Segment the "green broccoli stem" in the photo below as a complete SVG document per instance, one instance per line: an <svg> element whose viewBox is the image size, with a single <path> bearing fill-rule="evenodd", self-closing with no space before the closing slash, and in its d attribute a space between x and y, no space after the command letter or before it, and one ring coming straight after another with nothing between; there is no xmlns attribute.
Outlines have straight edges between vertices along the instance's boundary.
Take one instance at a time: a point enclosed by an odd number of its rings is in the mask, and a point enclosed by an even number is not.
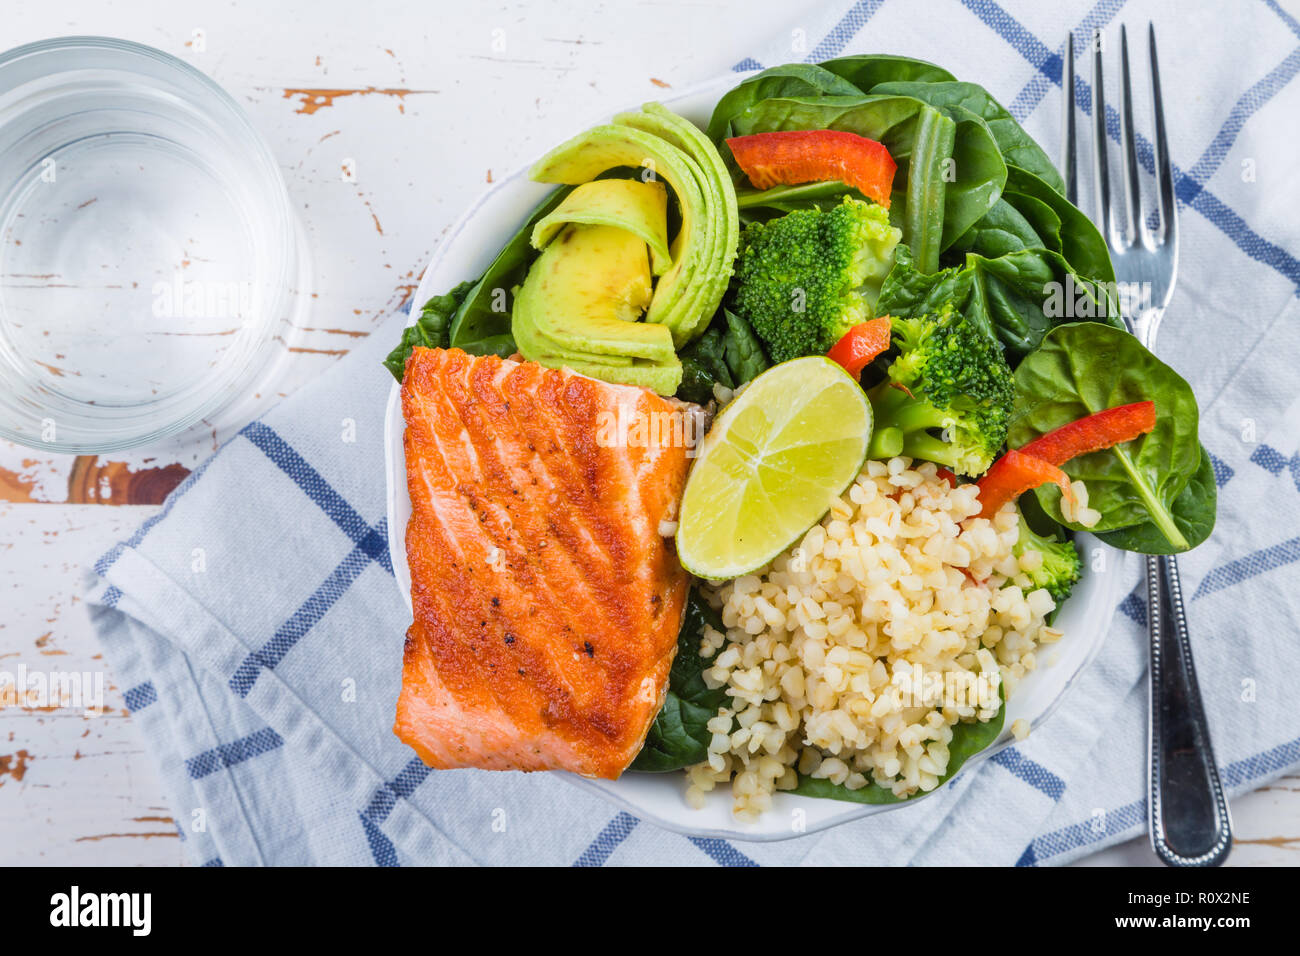
<svg viewBox="0 0 1300 956"><path fill-rule="evenodd" d="M910 395L887 380L867 392L873 408L874 426L867 457L871 459L886 459L902 455L951 467L957 463L958 455L949 443L929 434L927 429L944 427L945 415L930 403Z"/></svg>
<svg viewBox="0 0 1300 956"><path fill-rule="evenodd" d="M902 454L913 459L931 462L952 469L958 468L960 456L956 453L952 444L930 435L925 430L906 434L904 438Z"/></svg>
<svg viewBox="0 0 1300 956"><path fill-rule="evenodd" d="M902 454L904 437L901 429L894 427L874 427L869 444L867 456L869 459L886 460Z"/></svg>

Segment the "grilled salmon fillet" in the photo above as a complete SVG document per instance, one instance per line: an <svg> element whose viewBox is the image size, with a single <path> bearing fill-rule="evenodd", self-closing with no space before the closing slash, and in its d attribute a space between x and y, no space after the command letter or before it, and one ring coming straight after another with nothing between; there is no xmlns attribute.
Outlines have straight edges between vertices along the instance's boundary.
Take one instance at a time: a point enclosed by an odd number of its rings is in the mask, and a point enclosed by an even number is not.
<svg viewBox="0 0 1300 956"><path fill-rule="evenodd" d="M667 427L614 431L610 421L637 422L665 413L682 415L679 406L644 389L612 384L532 363L471 356L458 350L416 348L408 361L401 392L406 428L404 443L412 513L406 534L414 619L405 641L403 677L394 730L430 767L535 771L560 768L591 777L615 778L631 763L662 704L687 596L688 580L660 523L675 520L689 464L680 431Z"/></svg>

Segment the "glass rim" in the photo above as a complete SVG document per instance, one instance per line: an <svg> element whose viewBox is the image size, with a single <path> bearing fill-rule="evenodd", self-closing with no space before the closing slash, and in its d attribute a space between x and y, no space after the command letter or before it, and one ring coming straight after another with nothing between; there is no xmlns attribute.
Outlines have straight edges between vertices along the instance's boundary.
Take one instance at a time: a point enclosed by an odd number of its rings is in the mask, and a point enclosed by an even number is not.
<svg viewBox="0 0 1300 956"><path fill-rule="evenodd" d="M267 303L258 344L265 337L268 345L305 306L311 284L310 257L304 231L292 205L282 172L271 148L240 103L204 71L173 54L142 43L110 36L70 35L37 40L0 52L0 74L19 61L98 50L121 58L119 63L85 66L56 64L24 82L42 81L87 69L119 70L130 74L132 61L151 64L178 75L194 85L184 97L202 107L202 111L231 124L233 143L251 172L262 180L275 207L272 211L277 233L271 239L281 250L278 273L271 277L271 288L278 290L275 303ZM80 454L118 451L153 443L177 434L240 402L284 359L280 349L257 362L231 363L224 373L220 367L177 408L166 402L113 408L102 404L76 418L71 439L44 441L39 425L56 411L39 400L14 391L10 412L26 404L29 410L10 421L0 420L0 437L37 450L56 453ZM160 87L166 79L141 71L142 82ZM67 423L67 407L57 416ZM10 87L20 91L25 82Z"/></svg>

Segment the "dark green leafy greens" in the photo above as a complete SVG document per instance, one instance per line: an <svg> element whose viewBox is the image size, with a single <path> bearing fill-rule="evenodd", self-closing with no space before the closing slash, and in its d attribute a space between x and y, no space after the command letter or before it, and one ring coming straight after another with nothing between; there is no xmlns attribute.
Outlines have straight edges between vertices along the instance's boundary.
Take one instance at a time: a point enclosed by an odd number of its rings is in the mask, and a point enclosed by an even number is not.
<svg viewBox="0 0 1300 956"><path fill-rule="evenodd" d="M724 308L723 313L727 328L723 336L726 363L735 387L745 384L767 369L771 364L759 339L748 322Z"/></svg>
<svg viewBox="0 0 1300 956"><path fill-rule="evenodd" d="M683 400L704 404L713 399L715 384L732 390L748 382L771 365L761 342L747 321L723 307L703 335L680 353L683 369L683 379L675 396Z"/></svg>
<svg viewBox="0 0 1300 956"><path fill-rule="evenodd" d="M1214 504L1212 470L1208 489L1202 487L1175 507L1187 485L1205 464L1197 437L1198 409L1192 389L1179 375L1149 352L1130 333L1095 323L1071 323L1055 327L1016 369L1017 399L1008 441L1016 448L1064 424L1105 409L1151 399L1156 405L1156 428L1150 433L1110 449L1076 457L1062 466L1071 479L1082 479L1088 488L1089 506L1102 514L1093 532L1110 532L1151 523L1153 529L1113 540L1151 547L1155 531L1167 549L1185 551L1193 544L1184 527L1202 539L1213 522ZM1053 485L1035 490L1040 503L1051 517L1076 530L1085 530L1061 520L1059 490Z"/></svg>
<svg viewBox="0 0 1300 956"><path fill-rule="evenodd" d="M777 68L749 78L719 102L709 128L715 138L776 130L845 129L882 142L898 164L890 218L901 228L910 257L898 253L896 271L941 275L938 283L918 285L915 275L898 275L891 302L916 315L921 302L905 293L920 288L928 305L952 301L963 314L998 336L1012 365L1036 348L1048 330L1060 322L1086 320L1122 327L1108 250L1096 227L1063 196L1063 181L1046 154L1000 103L978 84L957 81L939 66L904 57L867 55L840 58L813 68L806 64ZM814 206L823 208L849 190L841 183L816 183L752 191L735 169L745 218L751 221Z"/></svg>
<svg viewBox="0 0 1300 956"><path fill-rule="evenodd" d="M737 135L784 130L832 129L852 132L883 143L898 166L891 214L917 259L936 264L939 252L983 217L998 198L1006 177L1006 168L991 133L979 117L962 108L938 109L910 96L828 96L775 98L760 101L730 119L730 126Z"/></svg>
<svg viewBox="0 0 1300 956"><path fill-rule="evenodd" d="M683 377L675 396L684 401L705 404L714 398L714 386L733 388L734 382L726 362L722 331L715 322L703 334L680 353L683 370Z"/></svg>
<svg viewBox="0 0 1300 956"><path fill-rule="evenodd" d="M1061 254L1045 249L1026 248L995 257L988 257L972 253L966 256L966 267L972 270L976 294L990 324L1008 352L1008 359L1013 365L1039 346L1047 332L1058 323L1084 320L1106 324L1115 329L1122 329L1123 323L1106 287L1074 274Z"/></svg>
<svg viewBox="0 0 1300 956"><path fill-rule="evenodd" d="M403 379L407 360L415 347L444 348L448 346L451 322L470 291L476 284L476 279L459 284L449 293L432 297L424 306L416 322L404 329L400 342L387 356L383 364L399 382Z"/></svg>
<svg viewBox="0 0 1300 956"><path fill-rule="evenodd" d="M949 249L950 259L959 254L974 252L985 256L994 257L1025 249L1045 245L1045 241L1028 217L1008 201L1005 194L989 210L987 214L958 239ZM1059 223L1054 237L1059 245Z"/></svg>
<svg viewBox="0 0 1300 956"><path fill-rule="evenodd" d="M913 317L937 311L950 302L965 318L1000 341L1012 366L1036 348L1055 322L1068 321L1079 313L1118 328L1123 324L1106 289L1074 275L1059 254L1045 249L1020 248L1003 254L968 252L962 264L926 274L915 267L909 251L901 248L896 253L894 266L883 284L876 312L901 317ZM1060 308L1052 308L1054 291L1059 289L1063 297Z"/></svg>
<svg viewBox="0 0 1300 956"><path fill-rule="evenodd" d="M1059 193L1064 193L1064 181L1046 154L1011 115L983 87L971 82L942 81L890 80L871 87L872 94L895 94L915 97L936 108L946 109L959 108L980 117L991 132L1006 163L1034 173Z"/></svg>
<svg viewBox="0 0 1300 956"><path fill-rule="evenodd" d="M1102 236L1091 220L1054 188L1032 172L1008 163L1008 176L1003 198L1026 218L1038 234L1042 246L1060 254L1076 274L1107 283L1113 283L1115 278L1108 249Z"/></svg>
<svg viewBox="0 0 1300 956"><path fill-rule="evenodd" d="M696 588L692 588L688 598L684 621L678 637L678 649L671 669L668 689L663 707L652 725L642 749L631 765L631 771L662 772L680 769L707 760L707 748L712 736L706 726L726 700L725 688L709 689L701 676L707 665L698 655L705 628L710 626L719 631L723 629L721 621Z"/></svg>
<svg viewBox="0 0 1300 956"><path fill-rule="evenodd" d="M860 54L837 58L820 64L823 69L849 81L860 91L869 92L881 84L891 82L908 82L941 83L956 79L947 70L926 61L902 56L883 54Z"/></svg>
<svg viewBox="0 0 1300 956"><path fill-rule="evenodd" d="M1174 500L1170 509L1176 526L1187 541L1188 548L1196 547L1208 538L1215 526L1217 506L1217 487L1212 462L1208 452L1202 446L1200 464L1185 488ZM1173 554L1178 552L1153 521L1146 521L1140 524L1097 535L1101 541L1119 549L1147 554Z"/></svg>
<svg viewBox="0 0 1300 956"><path fill-rule="evenodd" d="M732 119L756 103L772 98L795 96L844 95L853 96L860 94L860 87L850 80L840 77L818 65L797 63L774 67L746 80L723 96L716 105L707 131L710 138L716 143L737 134L731 124Z"/></svg>

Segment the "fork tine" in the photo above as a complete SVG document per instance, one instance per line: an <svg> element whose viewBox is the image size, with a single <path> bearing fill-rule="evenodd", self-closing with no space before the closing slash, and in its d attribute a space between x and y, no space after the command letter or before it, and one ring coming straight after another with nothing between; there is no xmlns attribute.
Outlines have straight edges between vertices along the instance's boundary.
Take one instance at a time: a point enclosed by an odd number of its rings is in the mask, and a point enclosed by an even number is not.
<svg viewBox="0 0 1300 956"><path fill-rule="evenodd" d="M1067 32L1066 54L1062 82L1064 96L1062 148L1061 166L1064 172L1064 180L1067 198L1070 203L1077 205L1077 165L1076 142L1075 89L1075 71L1073 31Z"/></svg>
<svg viewBox="0 0 1300 956"><path fill-rule="evenodd" d="M1093 63L1092 67L1093 89L1093 165L1097 213L1096 220L1099 228L1109 243L1113 245L1112 214L1110 207L1110 197L1102 54L1102 31L1098 28L1093 35Z"/></svg>
<svg viewBox="0 0 1300 956"><path fill-rule="evenodd" d="M1156 154L1155 170L1160 203L1161 237L1163 243L1176 245L1178 236L1176 198L1163 111L1154 26L1149 21L1149 50L1152 88Z"/></svg>
<svg viewBox="0 0 1300 956"><path fill-rule="evenodd" d="M1139 172L1135 141L1129 56L1127 47L1126 26L1120 25L1121 50L1121 131L1126 223L1122 235L1126 244L1130 246L1140 238L1142 227Z"/></svg>

